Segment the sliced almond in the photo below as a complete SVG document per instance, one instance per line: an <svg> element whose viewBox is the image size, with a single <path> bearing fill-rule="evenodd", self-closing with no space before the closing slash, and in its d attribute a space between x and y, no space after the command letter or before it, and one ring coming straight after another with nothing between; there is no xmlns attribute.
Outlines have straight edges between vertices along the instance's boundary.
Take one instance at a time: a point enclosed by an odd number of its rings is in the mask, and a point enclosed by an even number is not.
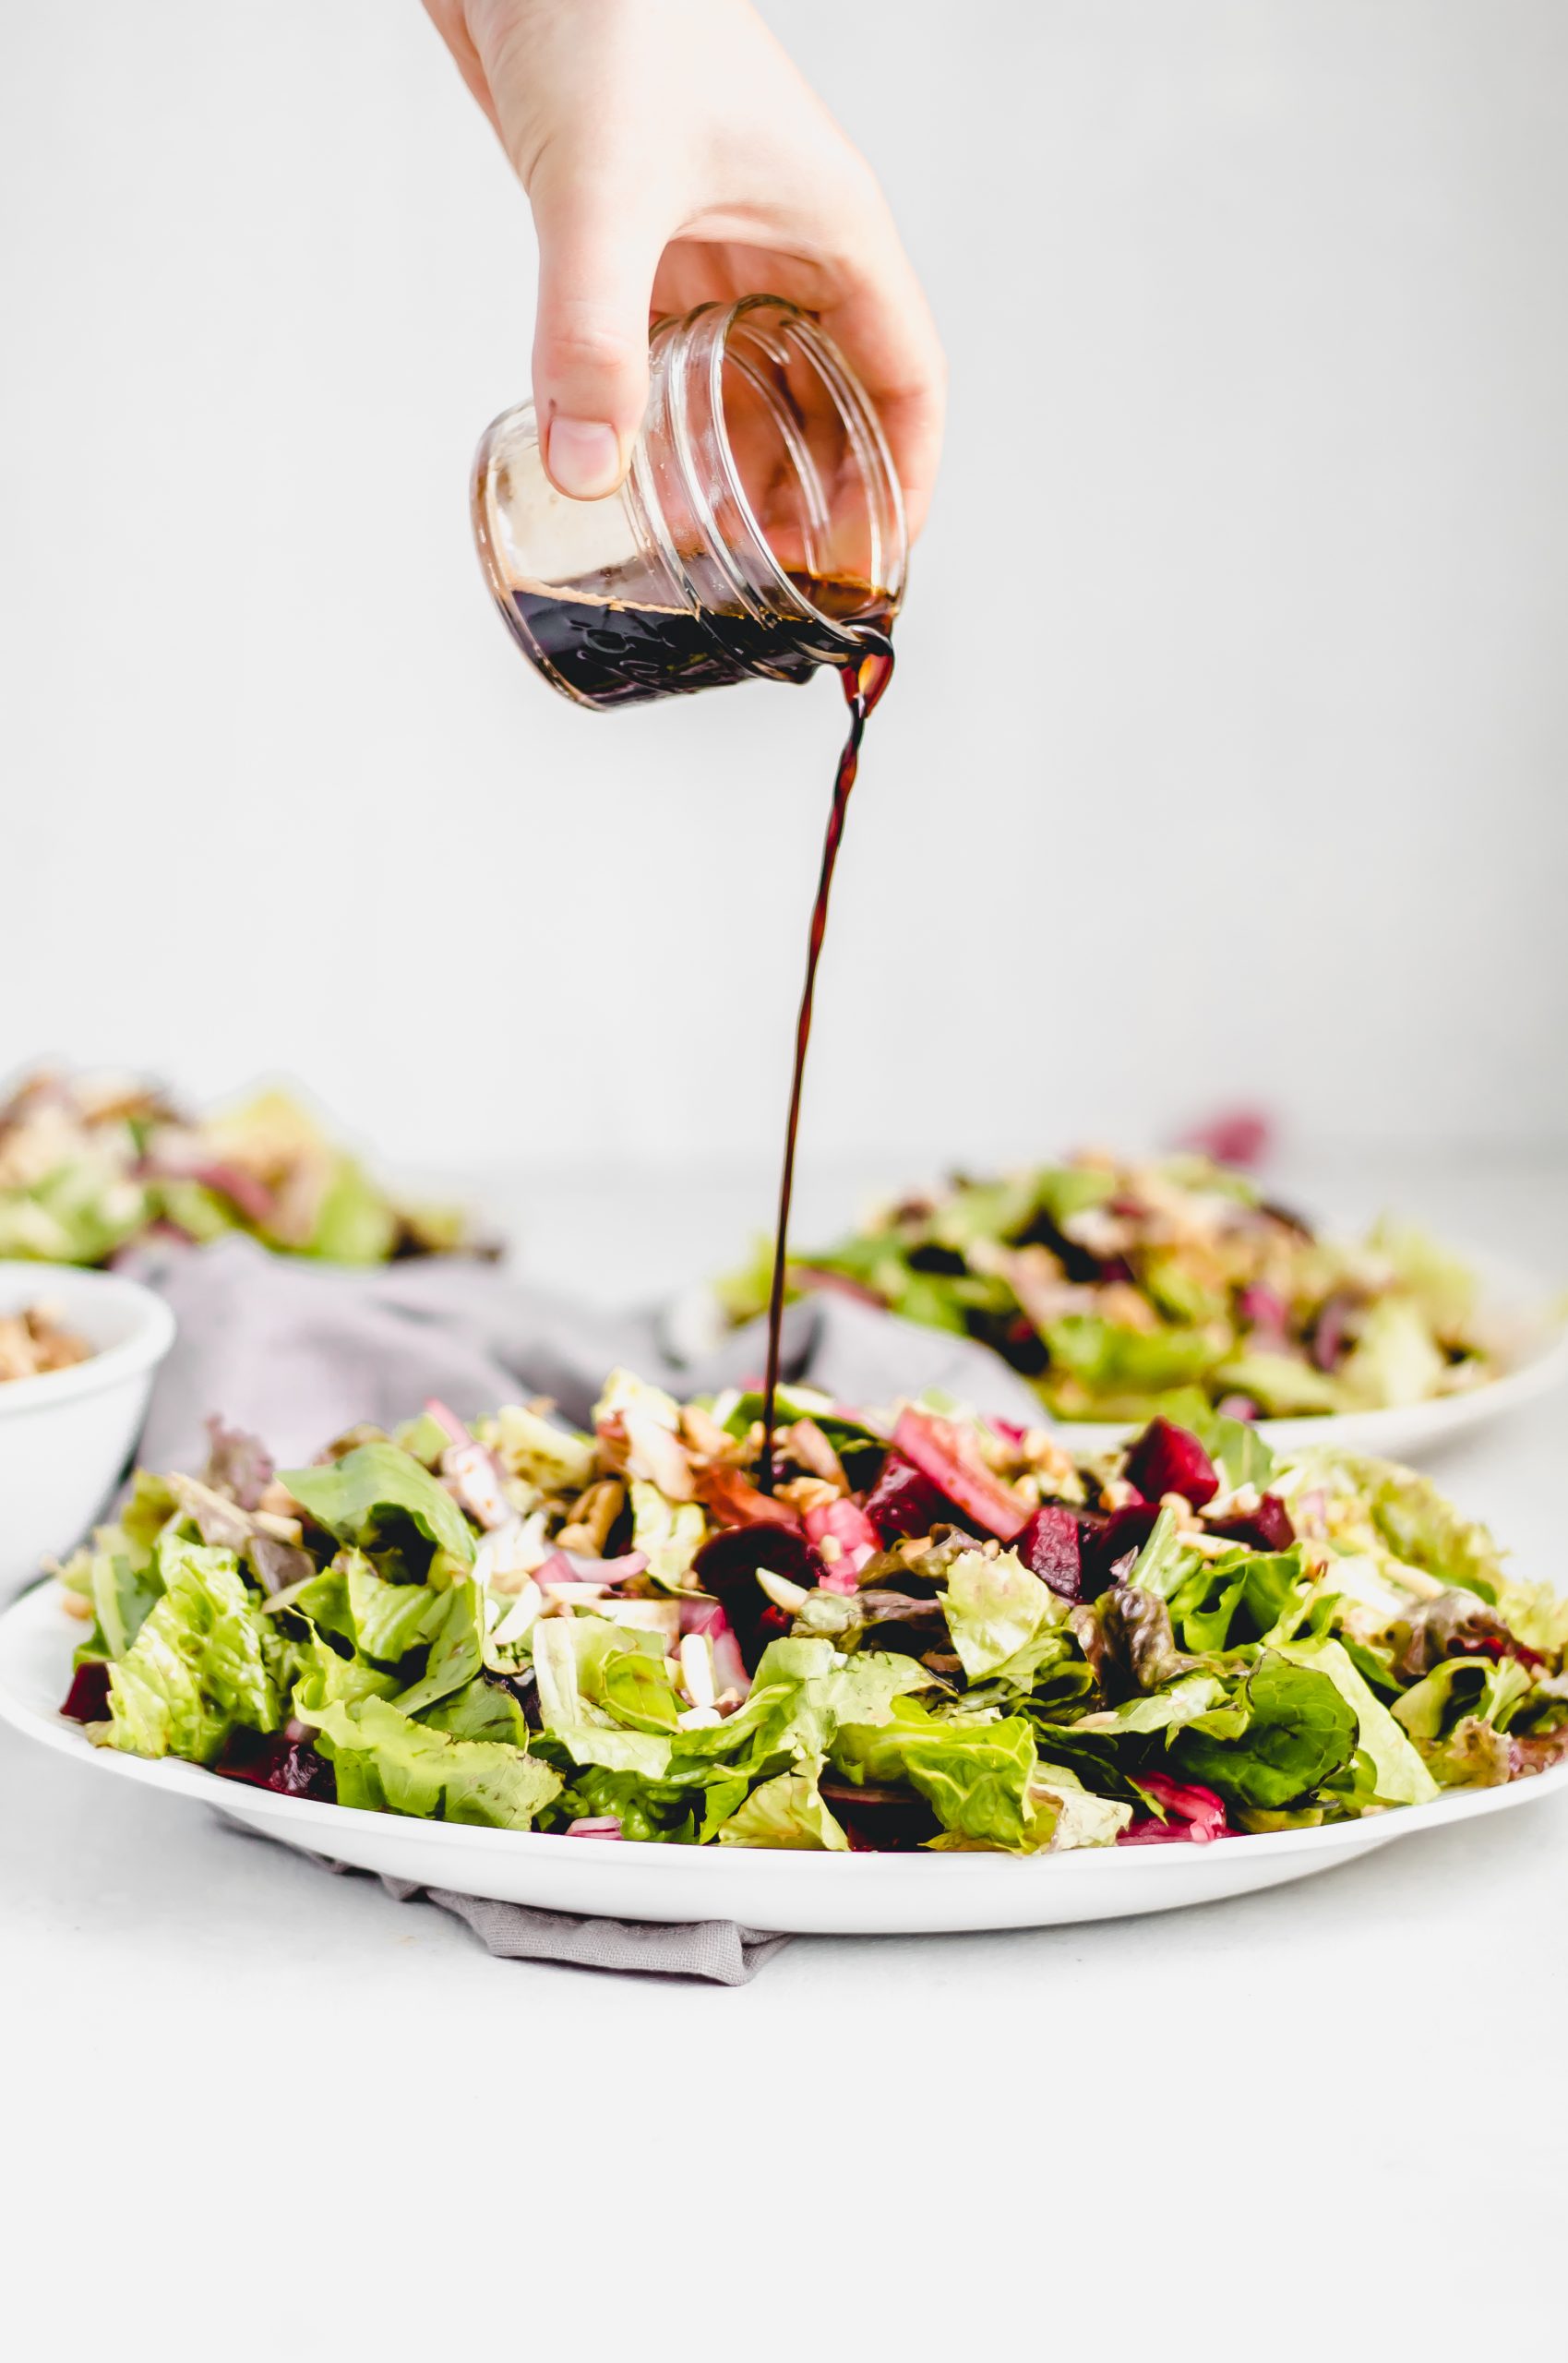
<svg viewBox="0 0 1568 2363"><path fill-rule="evenodd" d="M694 1708L711 1708L716 1705L717 1694L712 1642L706 1635L692 1633L682 1637L679 1647L679 1658L681 1686Z"/></svg>

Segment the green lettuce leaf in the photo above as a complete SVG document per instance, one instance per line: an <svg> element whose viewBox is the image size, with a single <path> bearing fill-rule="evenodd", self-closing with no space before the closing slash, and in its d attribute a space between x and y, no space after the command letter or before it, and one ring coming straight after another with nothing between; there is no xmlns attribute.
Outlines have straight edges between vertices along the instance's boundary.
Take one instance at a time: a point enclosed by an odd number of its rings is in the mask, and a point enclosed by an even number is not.
<svg viewBox="0 0 1568 2363"><path fill-rule="evenodd" d="M1133 1817L1133 1806L1086 1791L1071 1771L1056 1767L1039 1769L1029 1784L1030 1836L1035 1848L1055 1852L1113 1844ZM932 1841L934 1851L943 1846L944 1839Z"/></svg>
<svg viewBox="0 0 1568 2363"><path fill-rule="evenodd" d="M848 1851L848 1839L821 1797L818 1784L822 1759L813 1757L794 1769L767 1780L755 1788L717 1831L718 1843L779 1849Z"/></svg>
<svg viewBox="0 0 1568 2363"><path fill-rule="evenodd" d="M1172 1622L1187 1649L1202 1653L1224 1650L1270 1635L1293 1601L1303 1574L1302 1553L1298 1547L1281 1553L1239 1552L1197 1566L1186 1577L1169 1601Z"/></svg>
<svg viewBox="0 0 1568 2363"><path fill-rule="evenodd" d="M1325 1673L1292 1663L1271 1651L1242 1675L1228 1703L1196 1720L1177 1733L1173 1753L1184 1775L1249 1806L1272 1811L1291 1805L1347 1768L1357 1747L1358 1716Z"/></svg>
<svg viewBox="0 0 1568 2363"><path fill-rule="evenodd" d="M1173 1512L1164 1507L1125 1580L1131 1585L1168 1601L1191 1573L1197 1555L1184 1546Z"/></svg>
<svg viewBox="0 0 1568 2363"><path fill-rule="evenodd" d="M1242 1394L1254 1399L1266 1416L1282 1417L1332 1412L1344 1407L1339 1384L1303 1360L1283 1353L1254 1351L1237 1354L1223 1361L1215 1373L1215 1383L1226 1391Z"/></svg>
<svg viewBox="0 0 1568 2363"><path fill-rule="evenodd" d="M527 1722L521 1707L507 1688L476 1677L425 1711L419 1719L427 1727L461 1739L499 1743L525 1751L531 1743Z"/></svg>
<svg viewBox="0 0 1568 2363"><path fill-rule="evenodd" d="M1386 1408L1426 1402L1438 1389L1448 1364L1419 1306L1408 1298L1390 1296L1376 1301L1363 1316L1359 1336L1336 1373L1340 1387L1347 1401L1365 1408Z"/></svg>
<svg viewBox="0 0 1568 2363"><path fill-rule="evenodd" d="M470 1683L481 1672L483 1601L476 1584L463 1579L440 1596L442 1616L433 1634L425 1673L413 1685L399 1693L395 1702L404 1713L413 1716Z"/></svg>
<svg viewBox="0 0 1568 2363"><path fill-rule="evenodd" d="M1069 1314L1047 1325L1043 1332L1055 1376L1071 1378L1091 1395L1156 1395L1206 1376L1221 1353L1208 1330L1173 1327L1148 1332L1110 1322L1096 1314Z"/></svg>
<svg viewBox="0 0 1568 2363"><path fill-rule="evenodd" d="M91 1559L91 1595L96 1615L95 1640L102 1641L102 1654L113 1659L125 1658L163 1589L162 1578L151 1564L138 1571L128 1557L122 1553L96 1552Z"/></svg>
<svg viewBox="0 0 1568 2363"><path fill-rule="evenodd" d="M1433 1330L1459 1345L1474 1318L1477 1292L1476 1276L1461 1259L1417 1227L1383 1216L1372 1230L1369 1244L1387 1257Z"/></svg>
<svg viewBox="0 0 1568 2363"><path fill-rule="evenodd" d="M548 1493L574 1494L581 1492L595 1477L597 1466L596 1440L562 1426L526 1407L512 1405L501 1407L492 1422L482 1423L480 1433L492 1444L509 1472Z"/></svg>
<svg viewBox="0 0 1568 2363"><path fill-rule="evenodd" d="M1224 1685L1216 1675L1196 1672L1180 1677L1163 1689L1082 1717L1068 1728L1071 1734L1143 1735L1172 1731L1214 1709L1225 1697ZM1047 1754L1050 1753L1048 1733L1043 1735Z"/></svg>
<svg viewBox="0 0 1568 2363"><path fill-rule="evenodd" d="M1025 1649L1047 1626L1059 1623L1066 1610L1054 1593L1010 1550L991 1557L976 1549L956 1556L947 1569L947 1589L940 1595L954 1649L969 1679L977 1680L992 1673Z"/></svg>
<svg viewBox="0 0 1568 2363"><path fill-rule="evenodd" d="M399 1679L394 1673L369 1664L360 1659L342 1656L325 1642L312 1625L305 1641L294 1645L297 1670L292 1696L293 1713L302 1721L315 1722L325 1707L330 1703L352 1704L370 1696L389 1699L396 1692Z"/></svg>
<svg viewBox="0 0 1568 2363"><path fill-rule="evenodd" d="M413 1720L389 1702L368 1697L353 1705L336 1702L323 1706L315 1721L336 1771L340 1805L502 1829L525 1829L559 1792L559 1775L537 1758L509 1745L460 1737Z"/></svg>
<svg viewBox="0 0 1568 2363"><path fill-rule="evenodd" d="M1394 1703L1392 1718L1423 1748L1440 1741L1460 1720L1467 1718L1506 1732L1514 1713L1534 1686L1529 1671L1514 1657L1494 1661L1475 1656L1444 1660Z"/></svg>
<svg viewBox="0 0 1568 2363"><path fill-rule="evenodd" d="M1371 1759L1376 1777L1375 1795L1385 1805L1413 1805L1430 1802L1437 1793L1437 1785L1410 1739L1359 1673L1339 1640L1326 1636L1279 1646L1278 1653L1292 1663L1325 1673L1357 1717L1359 1745Z"/></svg>
<svg viewBox="0 0 1568 2363"><path fill-rule="evenodd" d="M609 1672L622 1657L647 1657L662 1673L665 1644L664 1635L643 1627L618 1625L597 1615L546 1618L533 1629L533 1659L543 1723L550 1731L613 1719L616 1697L628 1703L648 1697L639 1674L622 1668L615 1674L613 1696Z"/></svg>
<svg viewBox="0 0 1568 2363"><path fill-rule="evenodd" d="M1232 1489L1250 1483L1260 1493L1267 1490L1275 1469L1275 1455L1255 1424L1217 1411L1201 1395L1190 1411L1167 1409L1166 1417L1195 1433Z"/></svg>
<svg viewBox="0 0 1568 2363"><path fill-rule="evenodd" d="M213 1761L235 1721L264 1733L277 1728L281 1715L273 1668L279 1649L241 1576L233 1553L166 1537L159 1553L164 1589L142 1623L125 1659L110 1667L110 1720L102 1729L104 1745L143 1756L174 1755L201 1764Z"/></svg>
<svg viewBox="0 0 1568 2363"><path fill-rule="evenodd" d="M316 1621L337 1630L319 1611L330 1608L326 1587L333 1574L344 1580L353 1638L365 1657L393 1665L413 1649L430 1642L445 1619L449 1596L422 1583L391 1583L382 1578L364 1553L350 1550L341 1553L330 1571L303 1590L293 1604Z"/></svg>
<svg viewBox="0 0 1568 2363"><path fill-rule="evenodd" d="M934 1718L913 1700L902 1700L886 1724L841 1726L832 1747L832 1760L855 1784L905 1781L930 1805L944 1831L1014 1853L1035 1851L1028 1792L1035 1768L1035 1749L1030 1724L1021 1717L985 1721Z"/></svg>
<svg viewBox="0 0 1568 2363"><path fill-rule="evenodd" d="M281 1472L281 1481L315 1522L341 1541L362 1550L376 1550L378 1536L400 1517L411 1521L430 1542L449 1553L462 1566L473 1565L475 1543L464 1516L450 1494L414 1458L389 1442L359 1445L336 1463Z"/></svg>
<svg viewBox="0 0 1568 2363"><path fill-rule="evenodd" d="M385 1263L391 1255L400 1229L396 1213L385 1195L353 1158L337 1151L332 1156L330 1173L309 1238L298 1245L297 1253L341 1265L365 1266Z"/></svg>

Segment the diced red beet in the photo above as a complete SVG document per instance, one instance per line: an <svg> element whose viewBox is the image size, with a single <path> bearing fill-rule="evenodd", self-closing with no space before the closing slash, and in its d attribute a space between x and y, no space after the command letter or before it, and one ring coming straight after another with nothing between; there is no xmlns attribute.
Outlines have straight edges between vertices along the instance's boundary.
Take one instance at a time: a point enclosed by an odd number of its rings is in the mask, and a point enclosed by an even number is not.
<svg viewBox="0 0 1568 2363"><path fill-rule="evenodd" d="M237 1728L230 1736L213 1769L218 1775L281 1794L333 1802L336 1795L334 1768L307 1742L289 1738L285 1733L263 1734Z"/></svg>
<svg viewBox="0 0 1568 2363"><path fill-rule="evenodd" d="M91 1660L84 1661L75 1669L68 1691L60 1711L66 1717L83 1724L103 1721L109 1714L110 1682L108 1661Z"/></svg>
<svg viewBox="0 0 1568 2363"><path fill-rule="evenodd" d="M819 1587L826 1568L817 1550L798 1529L761 1523L749 1527L733 1527L710 1538L696 1553L692 1567L702 1589L722 1603L736 1635L748 1673L753 1672L764 1647L778 1632L789 1630L789 1619L779 1614L756 1579L760 1566L808 1589Z"/></svg>
<svg viewBox="0 0 1568 2363"><path fill-rule="evenodd" d="M1157 1503L1167 1493L1179 1493L1197 1510L1219 1490L1219 1475L1197 1436L1157 1415L1132 1445L1128 1453L1124 1474L1148 1502Z"/></svg>
<svg viewBox="0 0 1568 2363"><path fill-rule="evenodd" d="M1007 1542L1028 1522L1029 1509L1004 1481L987 1467L958 1423L920 1410L907 1409L901 1414L894 1432L894 1445L969 1518L976 1519L984 1530Z"/></svg>
<svg viewBox="0 0 1568 2363"><path fill-rule="evenodd" d="M1013 1545L1024 1564L1054 1591L1066 1600L1076 1601L1083 1595L1083 1555L1077 1513L1063 1505L1047 1504L1036 1510Z"/></svg>
<svg viewBox="0 0 1568 2363"><path fill-rule="evenodd" d="M899 1452L890 1450L876 1481L865 1498L864 1508L884 1542L927 1535L937 1524L964 1524L961 1511L925 1475Z"/></svg>
<svg viewBox="0 0 1568 2363"><path fill-rule="evenodd" d="M1277 1552L1289 1548L1296 1539L1296 1529L1283 1500L1271 1493L1262 1495L1257 1509L1253 1513L1209 1522L1209 1531L1227 1540L1262 1551Z"/></svg>
<svg viewBox="0 0 1568 2363"><path fill-rule="evenodd" d="M1157 1504L1138 1501L1115 1511L1101 1522L1084 1518L1080 1525L1082 1566L1080 1597L1095 1600L1116 1579L1116 1570L1120 1562L1143 1550L1159 1516Z"/></svg>
<svg viewBox="0 0 1568 2363"><path fill-rule="evenodd" d="M1197 1784L1180 1783L1161 1773L1151 1772L1134 1775L1138 1786L1171 1818L1186 1825L1183 1834L1194 1842L1203 1843L1231 1833L1224 1801L1211 1789Z"/></svg>

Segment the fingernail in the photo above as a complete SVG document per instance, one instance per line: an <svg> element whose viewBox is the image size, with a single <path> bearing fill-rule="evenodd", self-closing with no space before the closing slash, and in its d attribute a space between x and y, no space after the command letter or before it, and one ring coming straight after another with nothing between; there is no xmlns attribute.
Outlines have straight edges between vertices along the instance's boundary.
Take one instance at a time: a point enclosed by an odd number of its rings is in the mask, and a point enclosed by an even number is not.
<svg viewBox="0 0 1568 2363"><path fill-rule="evenodd" d="M613 490L620 475L620 454L617 436L608 424L556 416L549 425L546 450L547 473L559 489L573 498L587 499L602 498Z"/></svg>

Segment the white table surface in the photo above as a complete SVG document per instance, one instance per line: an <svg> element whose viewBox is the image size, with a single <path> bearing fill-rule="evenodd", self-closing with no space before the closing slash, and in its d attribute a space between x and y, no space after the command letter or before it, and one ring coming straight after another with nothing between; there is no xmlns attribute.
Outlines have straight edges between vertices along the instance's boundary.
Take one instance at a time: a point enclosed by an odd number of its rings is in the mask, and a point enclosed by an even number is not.
<svg viewBox="0 0 1568 2363"><path fill-rule="evenodd" d="M1478 2345L1561 2352L1568 1927L1568 1798L1403 1842L1320 1878L1203 1910L1076 1928L945 1939L796 1940L746 1989L726 1990L492 1961L465 1928L427 1905L408 1905L0 1732L0 1989L6 2008L0 2159L10 2171L0 2340L18 2358L93 2346L119 2357L391 2356L539 2348L576 2357L712 2348L840 2357L898 2339L917 2356L942 2347L1216 2353L1476 2356ZM757 1226L758 1180L697 1207L667 1183L619 1190L560 1176L528 1192L525 1263L607 1293L666 1284ZM1568 1274L1568 1167L1551 1158L1488 1165L1343 1166L1341 1204L1387 1193L1562 1277ZM1443 1458L1449 1488L1492 1522L1523 1567L1564 1574L1566 1400L1560 1395Z"/></svg>

